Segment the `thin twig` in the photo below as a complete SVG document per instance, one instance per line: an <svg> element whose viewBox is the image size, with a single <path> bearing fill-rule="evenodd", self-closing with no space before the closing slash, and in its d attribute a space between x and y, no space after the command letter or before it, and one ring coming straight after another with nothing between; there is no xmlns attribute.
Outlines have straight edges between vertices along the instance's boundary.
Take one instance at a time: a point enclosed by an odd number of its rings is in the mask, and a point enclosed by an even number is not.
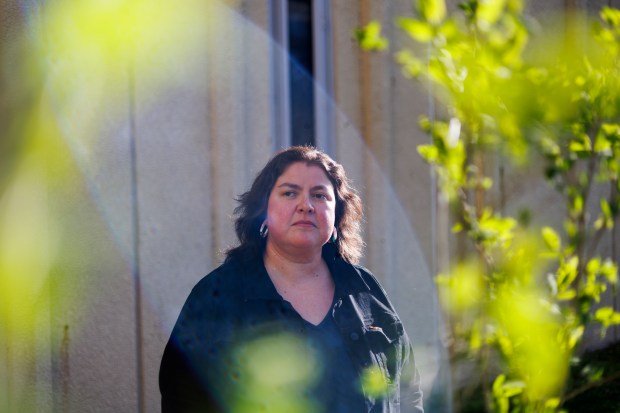
<svg viewBox="0 0 620 413"><path fill-rule="evenodd" d="M607 383L620 379L620 371L618 371L613 374L602 379L594 382L589 383L581 387L576 389L569 393L565 396L562 402L563 403L593 388L598 387Z"/></svg>

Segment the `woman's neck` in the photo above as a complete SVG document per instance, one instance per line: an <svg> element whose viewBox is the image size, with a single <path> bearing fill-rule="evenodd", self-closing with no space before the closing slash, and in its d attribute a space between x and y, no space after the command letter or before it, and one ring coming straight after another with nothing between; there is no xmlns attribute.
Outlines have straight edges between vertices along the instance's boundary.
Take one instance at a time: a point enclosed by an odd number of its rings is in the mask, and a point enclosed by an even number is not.
<svg viewBox="0 0 620 413"><path fill-rule="evenodd" d="M294 283L302 282L307 279L312 279L325 274L327 269L325 262L323 260L320 252L311 255L297 256L290 256L274 248L268 244L265 249L264 260L265 267L272 278L276 277L287 280L287 282Z"/></svg>

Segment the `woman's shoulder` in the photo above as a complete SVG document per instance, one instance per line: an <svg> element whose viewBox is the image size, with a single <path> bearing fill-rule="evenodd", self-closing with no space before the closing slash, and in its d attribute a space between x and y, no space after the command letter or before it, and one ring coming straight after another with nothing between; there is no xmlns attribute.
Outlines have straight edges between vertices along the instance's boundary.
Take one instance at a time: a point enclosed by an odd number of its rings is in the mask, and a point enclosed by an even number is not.
<svg viewBox="0 0 620 413"><path fill-rule="evenodd" d="M234 287L239 285L244 269L243 265L235 261L226 261L199 280L192 289L192 294L201 294L213 290L234 289Z"/></svg>
<svg viewBox="0 0 620 413"><path fill-rule="evenodd" d="M372 290L377 290L384 294L386 293L377 277L373 273L373 272L366 267L362 265L358 264L346 264L353 268L367 286Z"/></svg>
<svg viewBox="0 0 620 413"><path fill-rule="evenodd" d="M221 312L225 312L232 307L238 306L242 298L239 286L243 284L241 279L243 275L238 266L233 263L225 262L206 275L195 284L185 301L181 312L180 319L189 318L204 318L204 314L217 314Z"/></svg>

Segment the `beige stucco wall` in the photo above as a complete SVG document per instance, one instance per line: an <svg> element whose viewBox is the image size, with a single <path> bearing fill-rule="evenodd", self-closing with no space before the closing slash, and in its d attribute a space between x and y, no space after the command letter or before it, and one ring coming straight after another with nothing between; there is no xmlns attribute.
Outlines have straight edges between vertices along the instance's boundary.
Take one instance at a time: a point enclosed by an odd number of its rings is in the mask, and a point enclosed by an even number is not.
<svg viewBox="0 0 620 413"><path fill-rule="evenodd" d="M436 384L440 393L447 389L445 381L437 377L443 357L440 341L440 320L432 278L432 188L429 169L417 154L415 147L427 139L417 128L417 118L428 111L428 94L423 88L404 78L395 64L391 53L363 53L353 40L354 29L365 24L371 19L380 19L394 47L404 40L389 24L397 15L409 13L410 2L338 1L332 6L334 39L337 51L334 55L335 95L338 116L336 125L337 157L352 175L365 202L367 220L364 237L367 244L365 263L380 278L402 317L413 340L426 394L430 394Z"/></svg>
<svg viewBox="0 0 620 413"><path fill-rule="evenodd" d="M49 182L43 196L60 242L56 254L56 262L37 298L49 302L22 333L0 338L0 411L69 411L84 412L159 411L157 375L164 346L182 304L194 284L222 260L221 252L234 242L231 218L236 196L242 192L273 151L271 117L270 38L265 4L250 1L225 4L210 3L207 9L195 10L205 25L195 33L160 33L162 43L189 36L204 36L189 47L172 56L138 48L124 76L114 77L113 97L67 108L57 101L52 101L60 130L52 163L61 157L65 170L62 182ZM68 94L79 91L91 99L94 93L90 84L99 80L78 64L75 75L64 79L63 90ZM26 19L23 8L4 2L1 16L14 26ZM33 18L46 19L46 9L32 7ZM155 66L161 82L155 85L149 74Z"/></svg>

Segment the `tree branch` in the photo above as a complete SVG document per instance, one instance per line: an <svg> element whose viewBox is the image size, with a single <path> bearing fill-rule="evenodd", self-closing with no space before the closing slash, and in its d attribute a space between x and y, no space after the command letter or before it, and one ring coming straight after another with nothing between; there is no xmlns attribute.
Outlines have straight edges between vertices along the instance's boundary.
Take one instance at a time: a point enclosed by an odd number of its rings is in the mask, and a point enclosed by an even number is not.
<svg viewBox="0 0 620 413"><path fill-rule="evenodd" d="M589 383L581 387L576 389L565 395L563 399L562 404L567 401L589 390L603 385L607 383L612 382L620 378L620 371L617 371L609 376L597 381Z"/></svg>

